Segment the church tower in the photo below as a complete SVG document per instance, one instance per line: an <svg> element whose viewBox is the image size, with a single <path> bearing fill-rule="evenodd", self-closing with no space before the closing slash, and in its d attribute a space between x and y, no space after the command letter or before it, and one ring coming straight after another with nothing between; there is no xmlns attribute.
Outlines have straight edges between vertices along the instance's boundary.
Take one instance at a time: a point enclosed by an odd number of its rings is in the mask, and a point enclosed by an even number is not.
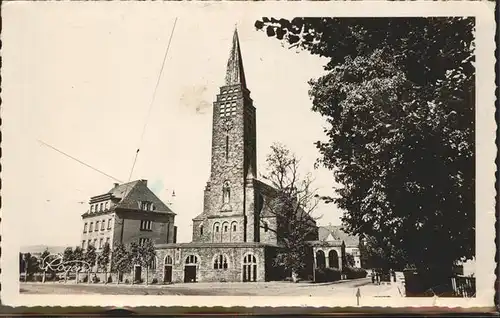
<svg viewBox="0 0 500 318"><path fill-rule="evenodd" d="M253 181L257 173L256 168L256 139L255 108L247 87L237 29L235 29L232 41L232 46L227 64L224 86L220 87L220 90L213 105L213 116L211 162L211 170L204 194L204 209L202 214L193 220L193 241L204 242L249 242L255 240L253 230L255 224Z"/></svg>

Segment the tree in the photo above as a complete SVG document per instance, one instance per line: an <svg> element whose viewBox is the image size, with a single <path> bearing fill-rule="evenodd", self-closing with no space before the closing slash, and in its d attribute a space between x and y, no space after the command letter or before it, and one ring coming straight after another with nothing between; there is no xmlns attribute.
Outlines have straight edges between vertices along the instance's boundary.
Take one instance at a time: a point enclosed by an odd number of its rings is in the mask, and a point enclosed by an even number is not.
<svg viewBox="0 0 500 318"><path fill-rule="evenodd" d="M70 262L74 260L73 250L72 247L68 247L64 250L63 255L63 262ZM67 278L68 272L67 270L64 274L65 276L65 282L67 282ZM72 268L74 266L72 266L68 268L68 270Z"/></svg>
<svg viewBox="0 0 500 318"><path fill-rule="evenodd" d="M132 265L141 265L142 267L143 259L142 250L141 245L140 245L136 242L131 242L130 244L130 248L129 248ZM135 276L132 280L132 284L136 283L135 278ZM137 282L140 283L140 281Z"/></svg>
<svg viewBox="0 0 500 318"><path fill-rule="evenodd" d="M355 263L354 256L350 253L346 253L345 256L345 266L348 267L354 267Z"/></svg>
<svg viewBox="0 0 500 318"><path fill-rule="evenodd" d="M471 259L475 254L475 173L474 136L475 118L474 22L474 18L363 18L333 19L327 18L263 19L255 24L257 28L291 46L307 50L313 54L329 58L325 69L329 73L311 82L312 109L326 118L330 126L324 130L328 141L317 142L322 164L333 171L336 181L344 186L335 192L337 198L325 197L326 202L334 202L345 211L342 222L350 233L371 236L388 255L391 248L404 253L407 260L416 267L426 288L449 283L453 263L459 259Z"/></svg>
<svg viewBox="0 0 500 318"><path fill-rule="evenodd" d="M150 240L145 240L140 246L141 256L140 261L140 265L145 268L146 268L146 285L148 285L149 275L149 270L156 260L156 251L153 242Z"/></svg>
<svg viewBox="0 0 500 318"><path fill-rule="evenodd" d="M275 233L278 238L278 242L281 248L275 259L275 265L291 273L293 282L297 282L298 274L304 269L309 247L307 241L315 238L316 232L315 220L312 215L318 203L317 196L311 186L312 181L309 175L301 179L299 172L299 161L291 151L281 144L272 144L271 153L266 157L267 170L263 178L271 183L273 187L266 191L268 197L264 199L264 207L261 213L260 227ZM274 219L275 226L270 226L268 221Z"/></svg>
<svg viewBox="0 0 500 318"><path fill-rule="evenodd" d="M117 273L117 278L116 283L118 284L120 280L121 274L122 274L131 270L132 258L130 252L126 249L124 245L120 243L114 246L113 251L111 257L111 270Z"/></svg>
<svg viewBox="0 0 500 318"><path fill-rule="evenodd" d="M101 252L98 256L97 261L98 269L104 271L105 275L104 280L105 285L107 282L107 276L108 266L110 262L110 247L109 243L106 242Z"/></svg>
<svg viewBox="0 0 500 318"><path fill-rule="evenodd" d="M23 268L20 270L25 272L25 281L35 273L39 272L40 268L39 261L37 257L32 255L28 252L29 253L20 254L20 260L22 263Z"/></svg>
<svg viewBox="0 0 500 318"><path fill-rule="evenodd" d="M47 268L47 264L49 264L52 258L49 251L48 252L48 248L46 248L42 254L41 253L39 264L40 269L43 271L42 282L45 282L47 271L52 277L54 273L53 269L49 268Z"/></svg>
<svg viewBox="0 0 500 318"><path fill-rule="evenodd" d="M83 250L80 246L76 246L73 252L73 260L78 261L83 261L84 259L84 254ZM76 271L76 283L80 282L79 281L79 275L80 271L86 266L78 265Z"/></svg>
<svg viewBox="0 0 500 318"><path fill-rule="evenodd" d="M84 261L88 263L90 267L88 271L87 283L90 283L91 281L91 275L93 268L95 265L97 257L96 250L96 249L93 245L89 244L84 254Z"/></svg>

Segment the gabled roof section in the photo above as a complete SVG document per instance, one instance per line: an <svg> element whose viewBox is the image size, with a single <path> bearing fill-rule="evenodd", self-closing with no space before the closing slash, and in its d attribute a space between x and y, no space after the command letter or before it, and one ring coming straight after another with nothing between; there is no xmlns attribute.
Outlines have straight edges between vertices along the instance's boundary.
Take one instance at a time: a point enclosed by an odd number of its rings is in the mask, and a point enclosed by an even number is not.
<svg viewBox="0 0 500 318"><path fill-rule="evenodd" d="M147 186L147 180L137 180L135 181L119 185L115 185L115 187L109 191L112 195L120 200L115 208L138 210L140 210L140 202L143 201L151 202L155 209L151 212L162 213L174 213L171 209L156 196Z"/></svg>
<svg viewBox="0 0 500 318"><path fill-rule="evenodd" d="M332 239L335 240L340 240L345 242L346 247L358 247L360 240L357 235L351 235L347 233L342 230L342 226L334 226L331 225L327 226L320 226L318 230L319 241L328 241Z"/></svg>
<svg viewBox="0 0 500 318"><path fill-rule="evenodd" d="M246 82L243 65L240 47L238 33L236 27L233 36L232 47L228 61L227 66L225 82L227 86L240 84L246 88Z"/></svg>

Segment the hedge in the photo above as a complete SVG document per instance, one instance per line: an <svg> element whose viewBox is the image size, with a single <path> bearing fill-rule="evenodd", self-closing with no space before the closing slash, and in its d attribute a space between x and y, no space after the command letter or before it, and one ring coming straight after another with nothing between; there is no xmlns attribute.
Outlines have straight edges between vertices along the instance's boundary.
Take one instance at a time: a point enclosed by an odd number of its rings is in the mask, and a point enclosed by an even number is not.
<svg viewBox="0 0 500 318"><path fill-rule="evenodd" d="M368 274L366 270L362 268L350 267L346 267L343 269L343 273L346 277L346 279L350 279L363 278L367 277L367 273Z"/></svg>
<svg viewBox="0 0 500 318"><path fill-rule="evenodd" d="M315 276L316 282L330 282L337 281L341 279L341 273L339 269L335 268L317 268L316 271Z"/></svg>

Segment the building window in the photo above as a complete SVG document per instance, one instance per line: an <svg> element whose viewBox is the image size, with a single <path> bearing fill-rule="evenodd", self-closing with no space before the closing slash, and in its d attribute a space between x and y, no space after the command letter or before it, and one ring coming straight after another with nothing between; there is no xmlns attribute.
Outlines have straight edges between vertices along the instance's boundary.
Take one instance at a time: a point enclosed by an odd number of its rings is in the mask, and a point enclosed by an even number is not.
<svg viewBox="0 0 500 318"><path fill-rule="evenodd" d="M266 232L267 233L269 229L268 223L266 222L264 222L264 232Z"/></svg>
<svg viewBox="0 0 500 318"><path fill-rule="evenodd" d="M186 258L185 263L186 264L197 264L198 262L198 260L196 256L194 255L190 255Z"/></svg>
<svg viewBox="0 0 500 318"><path fill-rule="evenodd" d="M151 211L154 211L156 208L152 202L151 205Z"/></svg>
<svg viewBox="0 0 500 318"><path fill-rule="evenodd" d="M140 226L140 230L151 231L152 229L152 221L146 220L142 220Z"/></svg>
<svg viewBox="0 0 500 318"><path fill-rule="evenodd" d="M217 224L215 227L215 232L219 232L219 227Z"/></svg>
<svg viewBox="0 0 500 318"><path fill-rule="evenodd" d="M225 153L226 162L228 160L229 156L229 137L230 136L226 135Z"/></svg>
<svg viewBox="0 0 500 318"><path fill-rule="evenodd" d="M224 228L224 232L228 232L228 225L225 225Z"/></svg>
<svg viewBox="0 0 500 318"><path fill-rule="evenodd" d="M105 230L105 220L102 220L101 223L101 231Z"/></svg>
<svg viewBox="0 0 500 318"><path fill-rule="evenodd" d="M112 219L110 219L112 218L108 219L108 223L107 228L108 230L111 229L111 225Z"/></svg>
<svg viewBox="0 0 500 318"><path fill-rule="evenodd" d="M140 238L139 241L139 245L143 245L151 239L147 238Z"/></svg>
<svg viewBox="0 0 500 318"><path fill-rule="evenodd" d="M200 231L200 235L203 235L203 225L200 225L200 229L199 227Z"/></svg>
<svg viewBox="0 0 500 318"><path fill-rule="evenodd" d="M93 230L93 222L90 222L89 228L89 232L92 232Z"/></svg>
<svg viewBox="0 0 500 318"><path fill-rule="evenodd" d="M99 231L99 227L100 221L96 221L95 231Z"/></svg>
<svg viewBox="0 0 500 318"><path fill-rule="evenodd" d="M106 244L110 245L109 244L110 242L110 238L108 236L106 239Z"/></svg>
<svg viewBox="0 0 500 318"><path fill-rule="evenodd" d="M94 205L90 205L90 212L94 212Z"/></svg>
<svg viewBox="0 0 500 318"><path fill-rule="evenodd" d="M105 210L108 210L108 202L105 202Z"/></svg>
<svg viewBox="0 0 500 318"><path fill-rule="evenodd" d="M93 242L93 246L96 247L97 245L97 239L94 239Z"/></svg>
<svg viewBox="0 0 500 318"><path fill-rule="evenodd" d="M153 257L153 258L150 263L149 265L149 269L154 270L156 270L156 257Z"/></svg>
<svg viewBox="0 0 500 318"><path fill-rule="evenodd" d="M85 242L87 241L83 240L82 243L81 248L84 249L85 249Z"/></svg>
<svg viewBox="0 0 500 318"><path fill-rule="evenodd" d="M99 248L100 250L103 246L103 238L100 238L99 243Z"/></svg>
<svg viewBox="0 0 500 318"><path fill-rule="evenodd" d="M227 269L228 267L227 259L225 255L219 255L215 257L214 262L214 269Z"/></svg>
<svg viewBox="0 0 500 318"><path fill-rule="evenodd" d="M236 222L232 222L232 231L235 232L237 231L237 226Z"/></svg>
<svg viewBox="0 0 500 318"><path fill-rule="evenodd" d="M88 223L86 223L85 222L84 227L83 233L87 233L88 227Z"/></svg>
<svg viewBox="0 0 500 318"><path fill-rule="evenodd" d="M230 199L230 185L229 181L225 181L223 187L223 203L225 204L229 203Z"/></svg>

